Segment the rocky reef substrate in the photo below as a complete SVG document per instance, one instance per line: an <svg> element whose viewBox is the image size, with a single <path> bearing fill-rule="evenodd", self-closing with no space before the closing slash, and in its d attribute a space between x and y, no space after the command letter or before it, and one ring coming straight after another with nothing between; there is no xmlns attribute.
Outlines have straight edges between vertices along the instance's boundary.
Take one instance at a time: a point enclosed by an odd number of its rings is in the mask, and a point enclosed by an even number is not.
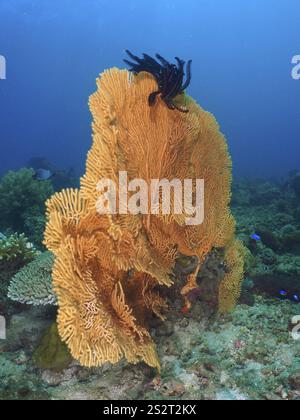
<svg viewBox="0 0 300 420"><path fill-rule="evenodd" d="M207 311L207 306L199 300L188 315L182 314L179 306L171 311L171 316L167 322L156 324L153 330L162 366L161 374L143 364L134 366L123 363L113 366L107 365L97 369L86 369L73 362L65 369L38 369L34 363L32 356L34 350L39 344L46 328L50 326L53 314L51 310L30 308L12 317L8 325L7 340L0 342L0 399L69 399L86 400L97 399L128 400L143 399L168 400L177 399L212 400L300 400L300 341L295 340L292 335L292 319L300 312L299 305L289 301L281 301L255 296L253 306L240 304L234 312L225 316L213 315Z"/></svg>
<svg viewBox="0 0 300 420"><path fill-rule="evenodd" d="M296 170L286 179L279 182L241 180L234 185L233 208L238 224L238 235L247 247L247 271L240 302L232 313L225 315L216 314L216 305L212 298L226 269L222 263L222 256L212 252L199 276L199 290L193 297L193 306L190 312L183 311L182 300L175 295L170 300L170 308L167 321L163 322L153 319L150 324L150 330L157 347L161 364L161 374L142 363L132 366L125 362L112 366L108 364L100 368L86 369L71 359L66 349L57 339L55 324L56 307L34 307L16 304L9 300L3 292L1 297L0 314L7 315L7 340L0 340L0 399L76 400L137 400L175 400L300 400L300 341L297 333L297 319L300 315L300 305L296 298L300 292L300 203L299 174ZM218 261L218 275L212 276L217 283L211 283L210 276ZM48 357L44 358L42 349L49 347ZM7 278L2 289L7 290Z"/></svg>

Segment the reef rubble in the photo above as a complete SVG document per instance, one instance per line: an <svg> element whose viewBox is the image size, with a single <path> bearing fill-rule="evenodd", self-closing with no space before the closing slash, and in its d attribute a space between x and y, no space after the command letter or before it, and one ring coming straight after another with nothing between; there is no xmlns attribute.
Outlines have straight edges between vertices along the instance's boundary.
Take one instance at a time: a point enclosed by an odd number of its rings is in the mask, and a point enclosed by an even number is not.
<svg viewBox="0 0 300 420"><path fill-rule="evenodd" d="M299 306L289 301L279 301L256 296L254 306L240 304L233 313L225 315L212 315L202 303L198 301L187 317L174 308L170 321L154 326L158 351L162 366L161 374L142 363L132 366L124 362L113 366L106 364L101 368L84 368L74 361L69 367L61 371L36 368L31 356L33 349L37 346L46 327L51 324L51 311L38 308L30 308L12 317L8 326L7 341L0 341L0 399L109 400L151 400L171 400L175 399L192 400L300 400L300 341L292 339L292 318L299 314Z"/></svg>

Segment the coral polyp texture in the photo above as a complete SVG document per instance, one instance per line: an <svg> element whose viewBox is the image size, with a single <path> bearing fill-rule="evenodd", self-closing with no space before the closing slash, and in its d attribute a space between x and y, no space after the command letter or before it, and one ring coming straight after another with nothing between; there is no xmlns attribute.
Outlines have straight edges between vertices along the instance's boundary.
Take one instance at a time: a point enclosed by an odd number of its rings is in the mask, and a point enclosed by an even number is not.
<svg viewBox="0 0 300 420"><path fill-rule="evenodd" d="M56 297L52 289L52 272L54 256L49 252L45 252L36 257L35 260L30 263L20 270L11 280L8 290L8 297L14 301L25 304L38 306L43 305L56 305Z"/></svg>
<svg viewBox="0 0 300 420"><path fill-rule="evenodd" d="M83 366L97 366L107 362L116 363L124 356L133 363L143 360L150 365L158 368L158 362L154 345L148 332L143 325L143 321L146 316L146 312L150 313L152 305L160 306L160 299L153 294L151 280L146 276L142 279L136 274L130 279L126 271L119 270L113 260L118 245L118 241L113 241L108 233L109 227L107 220L96 213L96 209L88 211L88 203L82 196L80 191L72 190L68 190L56 195L48 203L48 214L49 220L46 231L46 244L56 256L53 273L53 281L54 289L57 294L59 304L58 327L61 337L68 345L74 358L79 360Z"/></svg>
<svg viewBox="0 0 300 420"><path fill-rule="evenodd" d="M235 222L229 210L231 191L231 163L226 142L213 116L203 110L189 97L182 95L176 99L189 108L189 113L183 113L169 109L160 97L155 106L149 108L148 97L157 87L155 79L148 72L133 76L125 70L112 69L103 73L97 82L98 89L90 99L90 107L93 117L93 145L88 155L86 172L81 182L80 190L66 190L53 196L47 203L47 214L48 220L45 236L45 244L55 256L53 275L53 286L58 298L58 329L62 339L67 343L74 358L85 366L99 366L106 362L116 363L124 357L133 364L141 361L160 369L154 343L150 335L147 323L154 314L163 320L166 314L167 306L165 291L176 283L174 272L176 261L180 256L197 257L198 264L195 272L188 276L181 292L187 307L192 306L188 296L197 286L197 276L208 255L216 248L224 251L227 268L225 277L219 284L219 309L224 312L233 308L239 295L243 276L242 246L235 238ZM127 172L128 180L143 179L150 185L152 179L184 180L189 179L203 179L205 183L205 216L204 223L192 226L185 223L185 214L179 215L172 209L170 214L120 214L100 215L97 211L97 204L103 193L98 187L100 179L109 179L115 182L118 190L119 174L122 170Z"/></svg>

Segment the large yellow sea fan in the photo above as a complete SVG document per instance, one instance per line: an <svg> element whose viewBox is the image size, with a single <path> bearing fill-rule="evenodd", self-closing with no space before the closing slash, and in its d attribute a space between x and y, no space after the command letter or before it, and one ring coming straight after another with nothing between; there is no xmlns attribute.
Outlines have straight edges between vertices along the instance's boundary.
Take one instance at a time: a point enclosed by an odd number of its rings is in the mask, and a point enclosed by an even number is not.
<svg viewBox="0 0 300 420"><path fill-rule="evenodd" d="M121 243L113 243L107 233L108 228L106 217L101 217L95 213L84 211L86 203L81 196L80 191L72 190L67 190L54 196L47 203L48 224L46 229L45 244L56 256L53 272L53 286L58 298L59 309L58 314L58 328L62 339L67 343L74 358L78 360L84 366L99 366L106 362L116 363L124 357L133 364L143 360L150 365L159 369L159 365L154 344L148 332L135 315L135 312L145 318L145 313L150 313L148 306L149 297L144 299L132 299L134 289L134 297L138 297L138 289L143 290L144 286L141 278L137 276L137 285L134 276L130 281L123 271L119 270L113 261L114 248ZM135 310L131 308L130 304L134 304ZM123 292L124 286L130 286Z"/></svg>
<svg viewBox="0 0 300 420"><path fill-rule="evenodd" d="M171 284L167 280L179 254L198 256L200 264L214 247L222 248L231 242L235 229L234 220L229 209L231 193L231 161L225 140L214 117L202 109L190 98L185 98L189 113L185 114L170 109L159 99L155 107L149 107L147 98L156 88L155 80L149 73L142 73L132 79L127 71L112 69L105 72L97 82L98 89L89 101L93 119L94 142L88 157L86 173L82 180L82 193L93 209L102 193L96 190L100 179L107 178L114 180L118 186L119 171L127 171L128 180L143 179L150 185L153 179L179 180L183 183L187 179L203 179L205 183L205 219L203 225L187 226L183 223L184 217L176 215L173 208L168 217L161 215L111 216L111 231L117 231L126 235L131 234L135 242L135 258L126 264L151 275L161 284Z"/></svg>
<svg viewBox="0 0 300 420"><path fill-rule="evenodd" d="M227 267L228 272L225 277L220 286L219 293L219 312L224 313L231 311L235 306L237 301L240 296L243 278L244 278L244 261L246 253L246 249L240 240L234 239L228 246L226 249L225 259Z"/></svg>
<svg viewBox="0 0 300 420"><path fill-rule="evenodd" d="M159 368L159 363L156 355L155 346L146 329L138 324L131 309L126 303L125 296L121 284L104 271L102 274L100 268L97 273L87 266L80 266L76 260L77 248L74 241L66 241L65 246L61 248L59 255L56 260L53 273L54 281L54 289L58 296L59 307L58 320L58 326L61 337L68 345L74 358L78 360L84 367L99 366L106 362L116 363L125 356L132 364L143 360L151 366Z"/></svg>
<svg viewBox="0 0 300 420"><path fill-rule="evenodd" d="M82 180L80 190L66 190L47 201L47 224L44 243L56 256L53 274L53 282L59 303L58 326L61 337L68 345L73 356L84 366L99 366L106 362L117 363L123 356L132 364L142 360L148 364L159 369L159 363L153 342L147 329L147 319L154 314L161 319L165 318L166 301L159 294L159 289L172 286L174 279L172 275L178 255L197 256L199 261L196 272L190 276L182 291L187 304L189 292L197 286L197 274L207 255L215 248L224 249L230 270L221 285L219 301L221 311L231 309L238 297L243 273L242 245L235 241L235 223L229 209L231 182L231 163L226 143L213 116L203 110L190 98L184 97L189 113L183 113L169 109L163 101L158 98L155 107L148 106L148 96L158 88L154 79L150 74L142 73L132 78L127 71L112 69L103 73L97 82L98 90L90 99L90 106L93 117L93 145L88 155L86 172ZM172 207L170 214L116 214L104 215L99 214L99 199L103 193L98 186L101 179L109 179L118 185L120 171L127 172L128 180L143 179L149 186L153 179L179 180L183 183L187 179L203 179L205 183L205 216L203 225L186 226L186 218L191 216L186 208L179 216ZM157 204L160 211L161 202Z"/></svg>

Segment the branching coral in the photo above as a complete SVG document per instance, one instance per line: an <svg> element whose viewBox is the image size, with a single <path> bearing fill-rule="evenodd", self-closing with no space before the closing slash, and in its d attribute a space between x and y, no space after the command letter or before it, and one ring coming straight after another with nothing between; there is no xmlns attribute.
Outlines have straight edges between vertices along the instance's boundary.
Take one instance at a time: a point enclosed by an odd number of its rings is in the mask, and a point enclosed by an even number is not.
<svg viewBox="0 0 300 420"><path fill-rule="evenodd" d="M188 281L181 292L190 307L189 294L197 285L197 276L206 256L216 248L224 248L228 261L228 274L220 291L220 309L230 309L237 297L243 274L243 263L241 258L234 260L235 253L233 249L235 224L229 209L231 178L231 164L226 143L213 116L205 112L190 98L183 98L188 105L189 113L174 113L159 97L156 107L149 108L147 98L157 88L155 80L150 74L142 73L131 79L128 72L113 69L104 73L98 81L98 91L91 97L90 105L94 120L94 143L88 156L86 173L82 180L80 190L67 190L54 196L47 204L48 222L45 237L45 244L56 256L53 274L53 283L59 304L58 327L61 337L68 345L73 356L86 366L102 365L106 360L116 364L124 355L132 364L142 359L151 366L159 367L154 344L147 329L147 320L153 313L163 319L166 303L159 294L160 288L170 287L173 283L172 273L179 255L194 256L199 260L196 271L188 277ZM120 171L127 171L129 180L142 179L150 185L152 179L205 179L205 219L202 225L186 225L185 218L191 214L177 215L173 209L170 214L124 214L98 215L97 204L103 193L97 186L101 179L110 179L117 185ZM230 305L222 301L228 301L229 289L231 294Z"/></svg>
<svg viewBox="0 0 300 420"><path fill-rule="evenodd" d="M52 272L54 260L53 254L46 252L37 257L37 258L22 269L12 278L8 290L8 297L13 300L24 304L39 305L54 305L56 302L56 297L52 288Z"/></svg>

